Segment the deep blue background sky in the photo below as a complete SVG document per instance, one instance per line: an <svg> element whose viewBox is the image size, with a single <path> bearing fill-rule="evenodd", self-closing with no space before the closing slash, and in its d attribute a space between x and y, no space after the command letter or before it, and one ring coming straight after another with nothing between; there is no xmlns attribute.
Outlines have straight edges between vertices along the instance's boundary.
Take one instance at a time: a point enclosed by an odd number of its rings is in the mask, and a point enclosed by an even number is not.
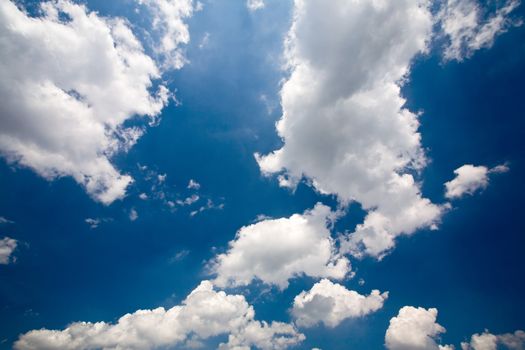
<svg viewBox="0 0 525 350"><path fill-rule="evenodd" d="M128 197L107 207L94 203L70 177L48 183L29 170L0 163L0 215L16 222L0 226L0 236L9 236L23 242L16 252L17 263L0 267L0 348L9 348L19 334L35 328L62 328L72 321L113 321L124 314L142 308L176 305L205 277L204 264L227 245L240 227L253 221L259 213L279 217L306 210L319 200L334 205L333 198L319 196L302 184L295 193L279 188L275 180L262 177L252 154L257 151L264 153L280 147L273 125L280 115L278 95L279 83L286 73L280 69L281 41L291 22L290 2L270 0L264 10L249 14L243 1L213 1L189 21L192 38L186 53L191 63L167 77L182 104L165 108L160 125L150 129L131 151L115 160L119 168L136 178ZM496 334L525 328L525 225L523 220L524 136L525 26L500 36L492 49L480 51L463 63L441 63L438 50L415 61L410 80L403 89L410 110L423 110L420 129L431 163L422 175L424 194L436 202L443 202L443 183L453 178L453 170L466 163L491 166L509 161L511 172L492 177L490 186L483 193L454 202L453 209L445 215L439 231L424 231L400 240L394 252L382 261L353 261L358 276L343 283L348 287L367 294L371 289L390 290L390 297L381 310L365 318L344 322L333 330L321 326L305 332L308 338L300 348L349 349L382 349L389 319L404 305L435 307L439 310L438 322L447 328L442 342L455 344L486 328ZM169 210L160 200L141 201L137 194L149 191L153 181L147 180L138 163L167 176L164 190L177 199L193 193L185 188L191 177L201 183L201 195L225 206L222 210L212 209L190 218L190 209ZM287 290L262 293L255 287L244 291L255 308L258 319L289 321L288 310L295 295L312 286L313 279L295 279ZM109 15L132 15L125 0L112 2L92 1L88 7ZM357 205L338 226L348 230L363 216ZM87 218L112 218L93 230L83 221ZM140 217L132 223L127 217L133 207ZM198 48L205 33L209 33L209 45ZM190 253L178 262L174 256L185 249ZM367 281L363 287L357 284L359 277ZM523 6L517 10L525 18Z"/></svg>

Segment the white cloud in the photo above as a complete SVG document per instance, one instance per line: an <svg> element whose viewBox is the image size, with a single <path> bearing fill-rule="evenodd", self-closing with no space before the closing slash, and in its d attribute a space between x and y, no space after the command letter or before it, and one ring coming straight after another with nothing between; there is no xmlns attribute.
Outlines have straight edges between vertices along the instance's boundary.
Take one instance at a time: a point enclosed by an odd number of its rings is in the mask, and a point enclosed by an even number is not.
<svg viewBox="0 0 525 350"><path fill-rule="evenodd" d="M114 324L102 322L75 322L63 330L34 330L20 336L13 348L20 350L45 349L81 350L96 349L118 349L141 350L179 346L187 348L211 337L226 334L231 335L228 344L221 344L220 349L248 349L252 345L267 349L279 350L303 341L304 336L296 331L292 325L276 322L269 324L254 320L255 312L242 295L229 295L221 291L217 292L209 281L203 281L181 304L170 309L159 308L150 310L140 310L122 317Z"/></svg>
<svg viewBox="0 0 525 350"><path fill-rule="evenodd" d="M269 324L265 322L252 321L238 333L233 333L229 335L228 343L219 345L219 350L249 350L255 347L259 349L276 350L282 350L297 345L305 339L304 335L297 332L293 326L289 324L281 322L273 322Z"/></svg>
<svg viewBox="0 0 525 350"><path fill-rule="evenodd" d="M94 229L98 227L101 221L99 218L86 218L85 221L90 227L92 229Z"/></svg>
<svg viewBox="0 0 525 350"><path fill-rule="evenodd" d="M157 54L159 54L163 64L163 69L179 69L187 62L182 45L189 43L190 39L190 35L188 27L184 20L192 16L193 12L202 9L202 3L197 2L195 9L192 0L138 0L139 3L146 6L153 16L153 28L160 37L159 44L155 47Z"/></svg>
<svg viewBox="0 0 525 350"><path fill-rule="evenodd" d="M114 220L111 218L87 218L83 221L85 221L85 223L89 225L91 229L96 229L102 223L110 222Z"/></svg>
<svg viewBox="0 0 525 350"><path fill-rule="evenodd" d="M384 302L388 297L388 292L381 293L377 290L373 290L369 296L362 295L341 285L333 283L327 279L323 279L312 287L310 291L304 291L295 297L293 307L291 312L295 319L298 326L309 327L314 326L321 322L330 327L335 327L348 318L352 318L361 317L376 311L382 308Z"/></svg>
<svg viewBox="0 0 525 350"><path fill-rule="evenodd" d="M138 217L138 211L137 213L136 209L132 208L129 213L129 217L130 221L134 221L138 219L139 215Z"/></svg>
<svg viewBox="0 0 525 350"><path fill-rule="evenodd" d="M48 180L64 176L71 176L95 199L105 204L109 204L125 195L126 188L132 180L130 176L121 174L111 163L111 158L116 152L128 150L143 133L143 129L136 127L123 127L124 122L135 115L146 116L153 122L167 102L170 93L161 85L156 93L151 93L153 80L159 78L159 72L154 61L144 54L142 46L132 33L127 23L122 19L101 17L83 6L64 0L41 3L42 13L41 17L30 17L9 0L0 0L0 96L3 102L0 106L0 153L11 162L29 167Z"/></svg>
<svg viewBox="0 0 525 350"><path fill-rule="evenodd" d="M509 168L505 165L499 165L491 169L484 166L475 166L470 164L466 164L453 171L456 177L452 180L445 183L446 193L445 191L445 196L450 199L459 198L467 194L470 195L474 194L476 191L485 189L489 183L489 174L508 172Z"/></svg>
<svg viewBox="0 0 525 350"><path fill-rule="evenodd" d="M6 265L13 261L12 253L13 253L16 248L18 244L17 240L7 237L2 238L4 239L0 239L0 264Z"/></svg>
<svg viewBox="0 0 525 350"><path fill-rule="evenodd" d="M507 349L512 350L523 350L525 346L525 332L521 330L517 330L516 332L512 333L508 333L500 335L494 335L487 331L480 334L476 334L472 335L470 342L462 342L461 345L462 350L497 350L499 345L503 346Z"/></svg>
<svg viewBox="0 0 525 350"><path fill-rule="evenodd" d="M140 193L139 196L139 198L142 200L146 200L148 199L148 195L147 194L143 192L144 193Z"/></svg>
<svg viewBox="0 0 525 350"><path fill-rule="evenodd" d="M444 56L445 60L456 60L460 61L471 56L476 51L482 48L490 48L493 44L496 37L507 30L509 26L519 24L519 22L514 22L509 19L509 14L520 5L520 0L507 0L497 3L502 5L488 16L483 16L486 11L476 0L447 0L443 1L441 9L437 17L442 33L447 40L447 44L444 50Z"/></svg>
<svg viewBox="0 0 525 350"><path fill-rule="evenodd" d="M191 217L195 217L194 216L203 212L207 210L215 209L222 210L224 207L224 203L219 204L215 204L211 199L208 199L205 205L202 205L199 209L191 211L190 214Z"/></svg>
<svg viewBox="0 0 525 350"><path fill-rule="evenodd" d="M247 8L252 12L259 10L265 7L265 5L264 0L247 0L246 3Z"/></svg>
<svg viewBox="0 0 525 350"><path fill-rule="evenodd" d="M201 186L198 182L192 179L191 178L187 186L188 189L192 189L199 190Z"/></svg>
<svg viewBox="0 0 525 350"><path fill-rule="evenodd" d="M164 183L167 177L167 174L158 174L157 176L158 182L159 184Z"/></svg>
<svg viewBox="0 0 525 350"><path fill-rule="evenodd" d="M286 41L286 58L292 74L281 89L282 117L277 124L277 130L284 142L284 147L265 156L255 154L263 174L281 173L281 186L292 186L303 177L310 179L312 184L319 192L336 194L341 202L358 201L368 213L366 219L349 238L343 240L344 250L357 256L370 255L379 258L395 245L395 238L402 234L411 234L421 228L436 227L443 209L422 197L419 183L414 179L413 172L423 169L426 161L421 145L417 115L404 108L405 100L400 93L401 87L410 69L410 64L415 55L427 52L427 44L431 37L433 21L427 0L378 1L344 1L296 0L293 24Z"/></svg>
<svg viewBox="0 0 525 350"><path fill-rule="evenodd" d="M449 345L443 346L437 344L436 339L440 334L446 332L445 328L438 324L436 321L438 310L434 308L425 309L421 307L417 308L410 306L405 306L399 310L398 315L390 320L390 324L386 332L385 339L385 345L390 350L452 350L455 348Z"/></svg>
<svg viewBox="0 0 525 350"><path fill-rule="evenodd" d="M327 226L332 214L329 207L318 203L311 211L307 211L303 214L295 214L288 218L271 219L263 220L251 225L242 227L237 233L235 239L229 243L229 250L225 253L218 255L211 264L212 271L217 274L215 282L220 287L249 285L254 279L258 279L265 283L275 285L282 289L287 288L289 279L302 275L343 279L350 269L349 261L337 254L334 244Z"/></svg>

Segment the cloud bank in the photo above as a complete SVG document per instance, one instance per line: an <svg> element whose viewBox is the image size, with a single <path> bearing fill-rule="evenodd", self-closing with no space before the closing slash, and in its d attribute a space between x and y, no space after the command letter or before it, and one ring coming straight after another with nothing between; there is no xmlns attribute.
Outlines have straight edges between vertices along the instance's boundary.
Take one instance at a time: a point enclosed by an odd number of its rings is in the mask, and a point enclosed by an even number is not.
<svg viewBox="0 0 525 350"><path fill-rule="evenodd" d="M13 347L17 350L56 349L66 350L111 349L144 350L177 346L187 348L198 346L203 341L213 336L229 334L229 342L219 345L219 349L248 349L253 346L263 349L280 350L299 343L304 339L304 335L298 333L292 325L279 322L268 323L256 321L254 311L242 295L229 295L221 291L217 292L209 281L204 281L193 290L181 304L170 309L159 308L150 310L140 310L122 317L114 324L103 322L75 322L63 330L34 330L22 335Z"/></svg>

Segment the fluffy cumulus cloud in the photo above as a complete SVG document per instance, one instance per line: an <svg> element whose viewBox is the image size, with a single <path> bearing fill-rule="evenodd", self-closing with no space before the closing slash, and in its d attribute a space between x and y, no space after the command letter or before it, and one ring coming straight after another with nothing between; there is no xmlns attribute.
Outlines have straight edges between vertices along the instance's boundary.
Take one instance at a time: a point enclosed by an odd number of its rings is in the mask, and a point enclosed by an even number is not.
<svg viewBox="0 0 525 350"><path fill-rule="evenodd" d="M0 239L0 264L4 264L4 265L8 264L13 261L13 259L12 255L18 244L18 242L14 239L7 237L3 237L5 238Z"/></svg>
<svg viewBox="0 0 525 350"><path fill-rule="evenodd" d="M453 350L455 347L448 345L443 346L437 344L436 339L440 334L446 332L445 328L438 324L436 321L438 310L434 308L425 309L421 307L417 308L410 306L405 306L399 310L398 315L390 320L390 323L385 336L385 345L390 350Z"/></svg>
<svg viewBox="0 0 525 350"><path fill-rule="evenodd" d="M445 183L446 193L445 191L445 196L450 199L459 198L465 195L471 195L479 190L485 189L489 183L489 175L497 173L503 173L508 171L510 169L505 165L500 165L490 169L484 166L475 166L470 164L466 164L455 170L454 169L455 178L452 180Z"/></svg>
<svg viewBox="0 0 525 350"><path fill-rule="evenodd" d="M319 192L336 194L341 202L358 201L368 213L366 220L342 243L345 250L357 256L370 255L379 258L395 245L395 238L402 234L411 234L420 228L433 227L439 219L443 209L423 197L414 173L423 168L426 161L418 131L418 116L404 107L405 100L400 93L401 87L410 69L411 62L416 55L427 52L427 45L432 33L433 19L429 10L430 2L425 0L369 1L362 0L346 1L296 0L294 20L286 41L286 59L292 73L281 89L282 116L277 125L277 130L284 143L282 148L264 156L255 154L263 174L278 174L281 186L292 186L305 176Z"/></svg>
<svg viewBox="0 0 525 350"><path fill-rule="evenodd" d="M124 196L132 177L120 173L109 160L117 152L129 149L143 133L143 128L123 126L125 122L137 115L146 117L152 123L167 102L169 93L163 85L153 88L155 78L159 78L159 71L154 61L145 54L141 45L130 29L126 21L118 18L105 18L88 11L86 7L66 0L43 2L40 7L41 14L37 17L30 17L9 0L0 0L0 95L3 101L0 107L0 153L11 162L29 167L45 178L51 179L63 176L72 176L95 199L106 204Z"/></svg>
<svg viewBox="0 0 525 350"><path fill-rule="evenodd" d="M152 15L152 22L153 30L160 38L154 48L162 63L163 69L180 69L187 61L184 54L183 45L189 43L190 39L190 35L188 25L184 22L187 18L191 17L194 11L202 8L202 3L198 2L194 5L193 0L138 0L139 4L144 5Z"/></svg>
<svg viewBox="0 0 525 350"><path fill-rule="evenodd" d="M296 276L305 275L316 277L329 277L341 280L349 271L350 267L348 260L337 253L328 227L332 213L329 207L318 203L313 209L302 214L295 214L288 218L268 219L243 227L238 231L234 240L230 242L228 251L217 256L211 265L212 271L217 274L215 283L221 287L249 285L255 278L265 283L275 285L282 289L288 287L288 280Z"/></svg>
<svg viewBox="0 0 525 350"><path fill-rule="evenodd" d="M291 313L294 317L298 326L309 327L322 323L329 327L335 327L348 318L353 318L365 316L382 308L384 302L388 297L388 292L381 293L377 290L373 290L368 296L362 295L354 291L350 290L339 284L333 283L326 278L317 283L308 291L304 291L295 297Z"/></svg>
<svg viewBox="0 0 525 350"><path fill-rule="evenodd" d="M496 3L500 6L494 11L490 12L484 8L475 0L447 0L442 2L442 7L437 17L443 35L447 41L444 52L444 58L447 60L456 60L460 61L467 57L471 56L474 52L482 48L490 48L493 44L496 37L507 30L509 26L515 25L521 23L518 21L512 21L509 17L510 13L519 6L520 0L505 0Z"/></svg>
<svg viewBox="0 0 525 350"><path fill-rule="evenodd" d="M221 291L217 292L209 281L203 281L181 304L170 309L159 308L151 310L140 310L122 317L115 324L82 322L73 323L63 330L34 330L20 336L14 346L16 350L50 349L74 350L103 349L122 349L135 350L178 347L186 348L194 346L211 337L226 334L230 335L228 343L219 345L221 349L248 349L253 346L263 349L272 349L279 350L300 343L304 338L292 325L278 322L268 323L254 320L254 311L242 295L229 295Z"/></svg>
<svg viewBox="0 0 525 350"><path fill-rule="evenodd" d="M523 350L525 347L525 331L519 330L513 333L508 333L499 335L495 335L487 331L480 334L476 334L472 335L470 342L465 342L461 343L461 350L497 350L499 346L506 349L513 350Z"/></svg>

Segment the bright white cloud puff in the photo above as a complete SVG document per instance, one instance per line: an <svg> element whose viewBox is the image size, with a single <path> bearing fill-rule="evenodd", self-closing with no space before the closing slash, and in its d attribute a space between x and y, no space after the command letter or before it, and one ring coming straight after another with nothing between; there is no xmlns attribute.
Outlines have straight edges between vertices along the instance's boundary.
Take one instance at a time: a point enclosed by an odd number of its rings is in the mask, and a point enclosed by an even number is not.
<svg viewBox="0 0 525 350"><path fill-rule="evenodd" d="M304 327L310 327L322 323L329 327L336 327L344 320L348 318L355 318L365 316L382 308L383 304L388 297L388 292L381 293L377 290L373 290L368 296L362 295L339 284L331 282L327 279L323 279L317 283L308 291L304 291L295 297L291 312L295 319L295 323L299 326Z"/></svg>
<svg viewBox="0 0 525 350"><path fill-rule="evenodd" d="M477 191L485 189L489 183L489 177L491 174L502 173L509 171L508 165L500 165L490 169L484 166L475 166L470 164L466 164L453 171L456 177L452 180L445 183L445 196L450 199L460 198L465 195L472 195Z"/></svg>
<svg viewBox="0 0 525 350"><path fill-rule="evenodd" d="M268 284L275 285L282 289L287 288L289 279L303 275L314 277L328 277L338 279L344 278L350 270L350 265L348 260L338 254L328 228L330 218L333 214L329 207L319 203L311 211L307 211L303 214L295 214L288 218L266 219L251 225L242 227L238 232L234 240L230 242L228 251L217 256L211 264L212 271L217 274L215 282L220 287L248 285L256 279Z"/></svg>
<svg viewBox="0 0 525 350"><path fill-rule="evenodd" d="M421 307L417 308L410 306L405 306L399 310L398 315L390 320L390 323L385 336L385 345L390 350L453 350L455 347L448 345L442 346L437 344L436 339L447 330L436 322L438 310L434 308L425 309Z"/></svg>

